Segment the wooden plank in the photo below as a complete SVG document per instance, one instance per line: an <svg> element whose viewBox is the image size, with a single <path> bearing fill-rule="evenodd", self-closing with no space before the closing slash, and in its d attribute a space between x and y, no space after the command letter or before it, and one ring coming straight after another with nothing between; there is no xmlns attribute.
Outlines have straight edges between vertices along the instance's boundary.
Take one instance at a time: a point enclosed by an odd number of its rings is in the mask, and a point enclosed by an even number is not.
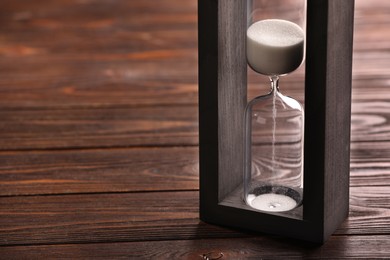
<svg viewBox="0 0 390 260"><path fill-rule="evenodd" d="M147 146L158 145L194 145L198 143L197 130L197 107L178 106L172 107L149 107L102 109L45 110L11 111L0 111L0 150L70 148L97 147L126 147L143 145Z"/></svg>
<svg viewBox="0 0 390 260"><path fill-rule="evenodd" d="M111 192L117 192L193 190L198 189L198 147L171 147L169 148L149 148L115 149L82 150L62 151L3 152L0 154L0 196L33 195Z"/></svg>
<svg viewBox="0 0 390 260"><path fill-rule="evenodd" d="M59 1L55 4L39 1L35 4L23 3L16 4L11 1L2 1L0 29L4 32L0 52L0 89L2 101L0 105L3 109L62 107L128 106L162 104L181 104L196 103L197 96L196 67L196 0L188 1L184 4L171 0L165 0L158 8L147 1L142 4L128 3L122 1L95 3L90 2L80 3L76 1ZM390 41L390 36L387 15L390 3L376 0L369 6L358 0L356 15L354 75L356 79L386 77L390 59L387 51ZM113 10L103 15L102 10ZM149 16L141 11L147 9ZM290 74L282 83L292 77Z"/></svg>
<svg viewBox="0 0 390 260"><path fill-rule="evenodd" d="M126 1L105 1L101 2L91 1L67 0L57 0L53 1L43 0L37 0L33 3L29 2L16 2L12 0L3 0L1 3L2 10L6 13L16 11L22 9L29 10L37 12L42 10L46 11L42 15L47 15L51 17L55 15L59 15L68 20L73 21L79 19L83 19L84 12L89 11L97 18L102 14L115 17L115 15L119 15L136 14L147 9L148 13L152 14L161 13L171 13L192 11L196 10L196 0L191 0L186 4L182 4L182 1L178 0L160 0L161 4L157 5L149 2L144 2L138 1L133 3ZM67 15L77 13L78 15L73 19ZM118 13L107 12L108 9L117 11ZM72 10L72 7L78 7L79 11Z"/></svg>
<svg viewBox="0 0 390 260"><path fill-rule="evenodd" d="M138 11L134 8L127 9L125 13L117 7L117 13L112 12L104 14L105 18L100 14L95 14L96 7L83 8L79 6L68 6L59 13L57 9L54 13L47 12L45 19L38 13L43 11L24 9L6 12L2 9L0 13L3 17L0 27L6 33L5 40L1 45L0 52L1 56L18 58L35 56L39 57L56 56L63 58L76 58L82 59L90 55L101 57L122 59L126 57L133 57L129 54L139 53L138 58L148 59L152 58L141 54L146 51L196 49L197 25L196 9L192 8L191 13L183 9L175 12L165 12L161 8L161 12L153 14L149 7L147 16L143 11ZM134 10L138 13L130 13L130 9ZM50 35L55 36L48 41ZM35 7L42 8L36 3ZM120 3L125 1L116 1ZM168 55L160 55L163 57Z"/></svg>
<svg viewBox="0 0 390 260"><path fill-rule="evenodd" d="M352 133L351 140L356 142L379 141L385 142L390 140L390 126L388 125L390 121L390 104L389 100L381 99L377 99L376 101L368 102L357 102L353 103L352 107L351 128Z"/></svg>
<svg viewBox="0 0 390 260"><path fill-rule="evenodd" d="M132 26L124 29L143 28L144 24L149 23L152 27L159 28L165 27L166 24L155 23L158 18L162 22L168 22L172 25L179 25L183 19L176 19L173 17L162 19L159 15L189 14L187 13L195 14L196 10L196 1L192 0L185 4L178 0L161 0L158 5L148 2L142 2L138 1L133 3L126 1L108 1L98 2L94 1L62 0L51 1L43 0L37 0L33 3L29 3L21 2L17 3L11 0L3 0L0 5L1 15L4 16L4 20L14 22L14 30L21 29L28 26L50 30L61 29L73 29L78 28L99 29L106 27L110 28L125 22L129 22ZM91 20L106 21L105 23L84 23ZM136 18L142 18L139 22ZM18 22L25 25L18 25Z"/></svg>
<svg viewBox="0 0 390 260"><path fill-rule="evenodd" d="M144 105L197 104L196 67L195 50L163 50L160 52L146 51L142 53L124 54L61 55L40 57L19 58L11 57L0 58L0 64L2 77L0 87L2 101L0 105L3 109L17 109L26 108L43 109L48 107L59 108L104 107L130 106ZM379 52L354 54L354 77L353 88L370 90L372 94L378 94L371 88L379 84L388 87L389 77L386 69L390 66L390 54ZM299 99L302 95L302 89L303 75L301 71L281 79L281 90L289 94L290 89L300 88ZM256 77L251 73L249 79L251 84L257 83L262 87L252 86L254 95L250 93L250 97L268 92L268 80L263 77ZM291 94L297 97L297 92ZM55 68L50 64L56 64Z"/></svg>
<svg viewBox="0 0 390 260"><path fill-rule="evenodd" d="M33 57L22 59L13 57L0 59L1 76L0 87L2 109L44 109L49 107L54 108L116 107L121 106L132 107L142 105L173 105L194 104L197 100L196 67L196 56L194 51L188 50L163 50L159 53L148 51L141 53L127 54L87 55L82 58L78 57L70 58L66 55L62 60L59 56ZM137 55L145 58L136 58Z"/></svg>
<svg viewBox="0 0 390 260"><path fill-rule="evenodd" d="M27 3L17 3L5 0L0 3L0 8L2 39L0 46L0 78L1 107L16 109L24 108L71 107L91 107L111 105L127 105L182 104L195 103L197 99L197 78L196 73L197 59L196 46L197 28L196 1L189 1L185 4L175 0L163 0L157 5L150 1L139 3L132 3L125 1L92 2L88 1L37 1L33 4Z"/></svg>
<svg viewBox="0 0 390 260"><path fill-rule="evenodd" d="M11 32L7 38L22 40L26 37L19 31L31 31L35 29L34 35L29 34L30 45L34 46L37 41L39 45L46 45L61 46L64 39L69 41L69 36L81 39L77 45L86 47L82 51L91 51L98 47L92 42L81 40L87 37L98 37L95 32L108 33L114 37L106 37L104 42L96 42L101 45L116 44L117 49L128 48L132 46L145 47L145 45L139 44L137 40L143 40L148 43L146 34L135 39L123 38L124 35L131 37L128 31L114 29L118 27L131 28L131 33L138 32L161 31L169 27L169 31L176 28L181 29L193 29L192 37L195 38L196 20L196 0L188 1L184 5L180 2L171 0L162 2L159 8L148 2L141 4L127 3L123 1L95 3L94 4L86 2L81 4L76 1L57 1L56 4L39 1L33 5L27 3L19 4L3 3L1 10L5 18L2 26ZM356 8L356 38L355 50L372 50L371 47L386 48L390 40L388 32L387 17L390 4L380 0L371 1L369 6L362 1L357 1ZM43 33L39 29L51 30L57 36L46 42L39 41L38 35ZM64 34L63 30L74 31L81 30L91 32L87 35L72 33ZM67 51L72 50L78 51L74 45L70 44L63 50ZM160 44L147 44L147 48L161 46L161 42L166 43L160 40ZM102 15L101 9L108 8L112 11ZM143 13L144 9L148 10L148 17ZM114 39L123 39L122 43ZM36 13L44 11L45 15ZM187 44L195 44L193 40ZM60 13L58 8L62 8Z"/></svg>
<svg viewBox="0 0 390 260"><path fill-rule="evenodd" d="M188 65L176 61L175 67L169 66L174 59L157 62L152 61L139 63L131 68L131 76L127 77L130 69L120 64L112 66L107 61L99 62L83 61L86 67L91 67L88 71L81 71L73 68L76 61L63 63L56 66L56 70L49 70L35 61L33 62L21 62L15 65L29 68L29 73L13 71L13 65L8 66L7 73L2 79L4 83L0 86L3 100L1 107L7 109L36 108L54 107L59 108L76 107L91 107L155 105L197 104L197 90L195 76L191 71L195 71L195 63ZM390 58L379 53L371 54L372 59L368 60L355 58L355 73L354 89L366 89L370 87L367 92L378 95L373 86L388 86L389 79L385 70L390 66L389 62ZM282 79L281 84L282 91L288 94L296 88L301 91L297 95L302 96L302 74L296 74ZM249 97L267 93L269 88L268 81L263 77L252 81L249 90L253 92ZM146 68L161 71L157 73L144 72ZM175 81L170 80L180 75L180 79ZM4 66L9 60L3 60ZM297 96L296 92L291 95ZM372 64L377 64L375 68ZM18 77L18 81L13 80Z"/></svg>
<svg viewBox="0 0 390 260"><path fill-rule="evenodd" d="M126 68L105 69L103 64L101 70L92 70L84 74L80 71L63 76L56 75L44 77L45 68L34 68L35 63L28 66L33 72L29 75L20 72L4 75L3 81L0 85L1 101L1 110L53 109L117 108L129 108L141 106L196 105L198 100L197 85L193 79L183 79L173 80L166 78L152 78L156 75L147 74L144 79L130 80L125 78ZM379 96L383 99L390 99L389 87L390 77L386 74L381 74L387 65L379 66L381 71L369 73L365 72L355 74L353 84L353 100L374 100ZM292 96L303 102L303 74L296 74L283 78L280 83L281 92L287 95ZM268 79L261 77L249 77L248 99L252 99L256 96L268 93L269 89ZM372 66L367 65L360 70L372 71ZM18 77L19 81L11 80ZM143 71L141 66L138 71ZM55 73L60 73L60 69Z"/></svg>
<svg viewBox="0 0 390 260"><path fill-rule="evenodd" d="M362 186L360 187L377 186L390 186L390 180L389 176L390 166L390 143L381 141L382 142L370 142L352 143L351 148L351 162L350 166L351 172L350 185L355 187Z"/></svg>
<svg viewBox="0 0 390 260"><path fill-rule="evenodd" d="M98 194L55 196L30 196L4 197L0 198L0 225L1 229L0 238L0 245L54 244L71 243L117 242L122 241L176 240L191 239L241 237L250 235L233 230L206 224L199 221L198 214L198 192L154 192L144 193L105 194ZM385 235L390 233L390 205L388 199L390 191L387 187L352 187L351 192L351 207L350 216L336 232L339 236L345 234L354 235L381 234ZM269 236L259 235L267 238L273 240Z"/></svg>
<svg viewBox="0 0 390 260"><path fill-rule="evenodd" d="M162 147L155 148L109 149L57 151L5 152L0 152L0 161L4 163L0 164L0 196L35 195L85 193L154 191L197 190L199 187L198 147ZM389 142L352 143L351 156L351 186L361 187L376 186L390 186L390 179L388 175L390 167L390 159Z"/></svg>
<svg viewBox="0 0 390 260"><path fill-rule="evenodd" d="M222 259L273 259L277 258L286 259L295 259L308 258L312 259L323 258L330 258L334 259L345 258L372 259L387 258L390 254L390 235L375 235L373 236L332 236L327 243L320 247L284 239L278 238L262 237L227 239L206 239L170 241L157 241L135 242L61 245L23 246L1 247L0 252L4 258L11 260L14 259L32 259L45 258L56 259L60 258L67 259L74 259L78 258L87 259L94 259L103 257L109 259L129 258L134 259L201 259L207 257L217 257L223 255Z"/></svg>
<svg viewBox="0 0 390 260"><path fill-rule="evenodd" d="M355 24L354 47L354 51L360 51L369 52L376 49L378 50L380 49L387 52L389 48L390 38L389 30L390 30L389 24L390 6L390 2L382 0L374 0L369 2L362 0L356 0L355 9Z"/></svg>
<svg viewBox="0 0 390 260"><path fill-rule="evenodd" d="M188 1L184 4L178 1L166 0L161 2L158 8L154 5L148 2L140 4L128 3L124 1L94 3L90 2L80 3L76 1L56 1L55 4L47 1L37 1L34 5L27 3L20 4L10 3L10 1L2 1L2 6L1 10L4 18L3 26L13 30L17 33L23 28L34 29L42 29L51 30L56 33L55 29L90 30L101 30L117 32L112 27L124 24L129 24L131 29L136 29L145 31L166 28L183 28L184 25L190 24L195 30L196 18L196 0ZM384 22L388 22L386 15L388 11L389 4L380 0L373 0L369 6L362 1L357 1L356 22L357 28L360 25L370 25L374 22L383 24ZM102 10L110 8L111 12L102 13ZM145 15L142 11L147 9L149 15ZM171 15L181 15L175 18ZM376 30L367 30L367 32L372 31ZM59 32L58 35L64 35Z"/></svg>
<svg viewBox="0 0 390 260"><path fill-rule="evenodd" d="M150 193L109 194L76 195L66 196L9 197L0 199L0 225L1 229L0 238L0 245L31 244L86 243L91 242L164 240L244 236L240 233L201 223L198 218L198 192L152 192Z"/></svg>
<svg viewBox="0 0 390 260"><path fill-rule="evenodd" d="M385 69L389 67L389 63L390 52L386 51L375 51L371 52L355 52L353 56L353 71L354 79L364 78L370 77L374 79L377 78L388 78L388 70Z"/></svg>

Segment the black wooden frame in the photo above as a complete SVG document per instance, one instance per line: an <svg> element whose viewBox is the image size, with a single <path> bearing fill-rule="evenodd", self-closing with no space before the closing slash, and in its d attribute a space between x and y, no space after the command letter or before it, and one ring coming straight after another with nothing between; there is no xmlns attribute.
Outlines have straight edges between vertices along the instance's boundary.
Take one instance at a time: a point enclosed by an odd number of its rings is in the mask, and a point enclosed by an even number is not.
<svg viewBox="0 0 390 260"><path fill-rule="evenodd" d="M245 44L247 0L198 0L199 34L199 134L200 156L200 217L203 221L226 226L287 236L322 244L337 228L348 215L349 205L349 175L352 55L354 0L307 0L307 25L305 99L304 193L303 219L298 219L252 211L245 208L230 206L221 202L242 183L242 120L247 97Z"/></svg>

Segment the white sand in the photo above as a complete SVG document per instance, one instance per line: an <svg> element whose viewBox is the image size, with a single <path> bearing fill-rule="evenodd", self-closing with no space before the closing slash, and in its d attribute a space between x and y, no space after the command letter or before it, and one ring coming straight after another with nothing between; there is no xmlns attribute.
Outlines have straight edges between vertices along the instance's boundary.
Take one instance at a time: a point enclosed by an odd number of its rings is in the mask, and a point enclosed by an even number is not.
<svg viewBox="0 0 390 260"><path fill-rule="evenodd" d="M279 212L288 211L295 208L297 204L295 200L289 197L284 195L278 194L268 193L270 194L263 194L258 196L250 195L248 196L247 201L250 205L252 207L259 210L271 212Z"/></svg>
<svg viewBox="0 0 390 260"><path fill-rule="evenodd" d="M282 75L293 71L299 67L303 60L304 46L304 33L301 27L294 23L285 20L271 19L258 21L250 26L247 31L247 59L250 66L259 73L266 75Z"/></svg>

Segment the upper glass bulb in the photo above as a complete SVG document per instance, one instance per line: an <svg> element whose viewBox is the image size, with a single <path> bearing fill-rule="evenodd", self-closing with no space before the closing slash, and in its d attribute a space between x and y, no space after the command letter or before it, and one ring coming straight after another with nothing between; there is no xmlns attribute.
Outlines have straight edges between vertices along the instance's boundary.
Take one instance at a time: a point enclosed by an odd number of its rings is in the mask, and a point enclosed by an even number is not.
<svg viewBox="0 0 390 260"><path fill-rule="evenodd" d="M304 53L304 32L301 27L294 23L286 20L276 19L267 19L255 22L247 29L247 57L248 63L252 69L259 73L266 75L283 75L291 72L297 69L303 61Z"/></svg>

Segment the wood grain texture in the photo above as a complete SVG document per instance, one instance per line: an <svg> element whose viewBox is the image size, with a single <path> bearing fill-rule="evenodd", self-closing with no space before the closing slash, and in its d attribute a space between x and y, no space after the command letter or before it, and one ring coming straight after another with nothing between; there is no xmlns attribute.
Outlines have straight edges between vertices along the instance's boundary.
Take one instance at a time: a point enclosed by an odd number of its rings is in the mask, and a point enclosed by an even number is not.
<svg viewBox="0 0 390 260"><path fill-rule="evenodd" d="M220 201L236 188L242 181L242 176L236 173L242 171L243 167L243 148L241 144L243 139L243 114L245 109L247 96L247 73L246 48L243 39L245 39L247 22L246 17L246 12L247 4L241 1L233 0L227 0L223 1L218 1L218 12L214 14L218 16L217 40L218 50L218 57L216 57L218 63L217 85L213 86L200 84L198 88L203 88L206 92L210 87L217 88L217 100L208 100L204 102L204 107L215 109L218 114L217 121L212 121L206 122L208 128L204 130L203 134L207 135L208 131L214 132L215 127L218 132L218 144L211 149L218 149L218 157L212 157L213 155L204 150L200 152L200 158L208 157L218 161L218 174L211 168L206 170L200 171L200 178L208 178L208 175L217 174L218 178L218 185L213 187L210 183L209 189L218 189L218 201ZM200 72L211 69L206 61L202 68L200 65ZM204 56L200 53L199 59L205 59L210 60L208 56ZM214 200L214 194L207 192L209 199ZM200 147L205 145L204 141L199 141ZM205 17L200 17L207 23L209 19ZM201 32L205 29L199 27ZM202 152L207 154L202 156Z"/></svg>
<svg viewBox="0 0 390 260"><path fill-rule="evenodd" d="M291 240L260 234L249 234L205 224L198 220L198 168L197 107L198 100L197 63L197 1L162 0L156 1L42 0L0 0L0 259L78 259L114 258L157 259L177 258L200 259L206 254L223 252L226 259L269 259L277 256L282 259L321 258L355 258L360 259L389 258L389 196L390 174L389 92L390 0L356 0L352 103L350 217L323 247L315 248ZM281 92L303 101L302 83L304 76L302 68L281 81ZM249 73L249 99L268 91L268 79Z"/></svg>
<svg viewBox="0 0 390 260"><path fill-rule="evenodd" d="M66 245L49 245L24 247L18 246L0 248L0 253L9 260L26 257L30 259L35 259L44 257L52 259L74 259L78 258L89 259L103 258L106 259L118 259L122 258L139 259L182 259L197 260L206 257L218 257L222 254L225 259L300 259L304 258L313 259L338 259L342 258L371 259L386 259L390 254L390 237L387 235L377 235L373 236L333 236L323 247L316 247L312 245L292 241L275 237L264 237L260 236L256 237L235 239L206 239L194 240L162 241L134 242L86 244ZM369 252L366 248L373 248Z"/></svg>
<svg viewBox="0 0 390 260"><path fill-rule="evenodd" d="M198 192L150 192L115 194L62 195L54 196L31 196L3 197L0 201L1 212L0 217L0 245L18 245L107 242L165 240L241 237L251 235L233 230L203 223L198 219ZM351 210L349 219L337 230L336 234L361 235L378 234L385 235L390 233L390 204L388 200L390 193L389 187L351 187Z"/></svg>
<svg viewBox="0 0 390 260"><path fill-rule="evenodd" d="M125 3L121 1L104 2L88 1L36 1L32 4L23 2L17 4L3 0L0 9L2 40L0 46L0 74L1 78L0 91L2 97L1 108L15 109L26 108L93 107L150 105L157 104L194 104L197 99L197 31L196 0L187 1L185 5L172 0L166 0L159 3L165 8L158 8L145 4ZM389 57L387 50L390 43L390 35L387 31L390 23L387 18L388 10L382 0L373 0L369 6L357 0L355 37L354 76L358 81L363 77L369 78L388 77Z"/></svg>
<svg viewBox="0 0 390 260"><path fill-rule="evenodd" d="M324 167L325 173L323 185L324 197L324 233L323 235L325 240L335 232L335 231L348 216L349 212L350 161L351 104L353 51L354 13L355 0L349 1L329 1L328 8L329 15L328 26L326 68L327 72L326 78L327 82L327 86L325 92L325 104L326 108L325 113L325 140ZM316 107L307 106L307 111ZM304 185L311 184L305 181ZM310 158L305 157L306 162ZM311 95L306 95L305 99ZM305 128L305 131L311 129ZM308 69L305 73L309 73ZM308 194L305 189L306 196Z"/></svg>
<svg viewBox="0 0 390 260"><path fill-rule="evenodd" d="M1 120L0 125L0 150L29 149L72 148L105 147L117 147L167 145L192 145L197 144L197 107L163 107L149 107L127 108L105 109L101 108L93 109L53 110L43 110L0 111Z"/></svg>
<svg viewBox="0 0 390 260"><path fill-rule="evenodd" d="M389 171L390 173L390 149L389 151L390 143L388 142L381 141L379 142L368 142L352 143L351 148L351 162L350 166L351 174L350 184L355 187L359 186L363 187L372 186L381 186L388 187L390 184Z"/></svg>
<svg viewBox="0 0 390 260"><path fill-rule="evenodd" d="M62 194L112 192L134 192L188 190L198 190L198 147L170 147L168 148L149 148L81 150L59 151L34 151L21 153L15 152L6 152L0 153L0 161L4 163L0 164L0 196L35 195Z"/></svg>
<svg viewBox="0 0 390 260"><path fill-rule="evenodd" d="M197 30L196 1L189 1L183 5L180 1L164 0L153 6L147 3L131 3L124 1L36 1L32 3L8 1L0 2L0 9L2 40L0 46L0 66L1 80L0 89L2 97L1 107L16 109L23 107L44 109L48 107L86 107L147 104L164 103L165 105L175 103L186 104L195 102L197 98L197 78L196 74L197 58ZM164 96L154 96L154 92L161 92ZM177 93L184 92L178 99Z"/></svg>
<svg viewBox="0 0 390 260"><path fill-rule="evenodd" d="M0 165L0 196L37 195L112 192L195 190L199 188L199 166L198 147L161 147L156 148L111 149L108 151L104 149L52 151L8 152L0 152L0 161L4 162ZM389 142L361 142L351 144L351 186L356 187L381 186L385 187L390 185L390 179L388 175L390 168L390 161Z"/></svg>
<svg viewBox="0 0 390 260"><path fill-rule="evenodd" d="M94 193L111 192L126 192L190 190L197 190L199 186L199 159L197 147L159 147L161 148L103 149L53 151L7 152L0 152L0 161L4 163L0 164L0 196L37 195ZM350 185L356 187L381 186L385 187L390 185L388 175L390 164L390 142L362 142L352 144L351 155L351 174Z"/></svg>
<svg viewBox="0 0 390 260"><path fill-rule="evenodd" d="M157 146L190 146L198 144L198 112L195 106L161 106L157 107L107 108L82 109L34 110L0 110L0 150L52 149L58 149L112 147ZM390 101L390 95L386 88L381 84L386 82L380 80L369 85L369 88L355 89L354 94L354 102L352 106L352 134L351 138L353 142L382 141L390 141L390 117L389 113ZM374 99L377 92L381 93L381 99ZM287 91L287 94L295 94L295 90Z"/></svg>
<svg viewBox="0 0 390 260"><path fill-rule="evenodd" d="M0 240L0 245L79 243L117 241L137 241L160 240L187 239L214 237L229 237L244 236L240 233L201 223L198 217L198 192L145 192L143 193L110 194L75 195L65 196L8 197L0 199L0 207L2 211L0 217L0 225L2 229Z"/></svg>

